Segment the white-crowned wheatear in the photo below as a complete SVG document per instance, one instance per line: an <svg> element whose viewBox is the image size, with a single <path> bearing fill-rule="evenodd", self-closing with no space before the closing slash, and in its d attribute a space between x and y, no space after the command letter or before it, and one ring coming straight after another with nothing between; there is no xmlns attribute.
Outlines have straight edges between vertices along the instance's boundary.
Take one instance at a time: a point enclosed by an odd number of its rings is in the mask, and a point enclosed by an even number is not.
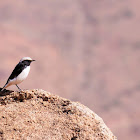
<svg viewBox="0 0 140 140"><path fill-rule="evenodd" d="M33 60L29 57L23 57L16 66L8 79L6 83L2 89L1 91L2 91L6 88L12 85L16 85L19 90L21 91L21 90L17 85L24 81L27 77L28 75L30 70L30 66L31 62L36 61L34 60Z"/></svg>

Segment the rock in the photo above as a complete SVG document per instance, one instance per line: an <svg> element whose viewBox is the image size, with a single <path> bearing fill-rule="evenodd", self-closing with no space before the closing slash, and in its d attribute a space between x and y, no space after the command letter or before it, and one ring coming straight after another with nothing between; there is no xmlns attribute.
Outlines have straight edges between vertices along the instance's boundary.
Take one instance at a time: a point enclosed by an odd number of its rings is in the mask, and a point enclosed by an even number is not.
<svg viewBox="0 0 140 140"><path fill-rule="evenodd" d="M77 102L73 102L69 100L60 97L39 89L33 90L27 90L20 92L13 92L5 91L0 94L0 139L25 139L36 140L40 139L53 140L115 140L117 139L99 116L92 111L88 108L81 104Z"/></svg>

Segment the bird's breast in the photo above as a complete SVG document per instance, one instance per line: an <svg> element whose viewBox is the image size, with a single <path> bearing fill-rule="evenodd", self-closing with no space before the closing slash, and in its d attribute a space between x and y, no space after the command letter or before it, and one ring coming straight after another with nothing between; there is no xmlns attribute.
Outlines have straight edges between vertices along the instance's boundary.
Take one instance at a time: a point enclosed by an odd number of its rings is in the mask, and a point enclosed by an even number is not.
<svg viewBox="0 0 140 140"><path fill-rule="evenodd" d="M30 66L28 66L17 76L16 80L20 82L21 81L25 80L26 79L28 75L30 70Z"/></svg>

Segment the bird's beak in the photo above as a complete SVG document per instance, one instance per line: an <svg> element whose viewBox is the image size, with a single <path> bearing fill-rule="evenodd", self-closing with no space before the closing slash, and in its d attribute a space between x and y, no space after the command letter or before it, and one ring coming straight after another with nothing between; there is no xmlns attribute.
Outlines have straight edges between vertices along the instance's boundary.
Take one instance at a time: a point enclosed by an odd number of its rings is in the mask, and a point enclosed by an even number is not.
<svg viewBox="0 0 140 140"><path fill-rule="evenodd" d="M31 60L32 62L37 60Z"/></svg>

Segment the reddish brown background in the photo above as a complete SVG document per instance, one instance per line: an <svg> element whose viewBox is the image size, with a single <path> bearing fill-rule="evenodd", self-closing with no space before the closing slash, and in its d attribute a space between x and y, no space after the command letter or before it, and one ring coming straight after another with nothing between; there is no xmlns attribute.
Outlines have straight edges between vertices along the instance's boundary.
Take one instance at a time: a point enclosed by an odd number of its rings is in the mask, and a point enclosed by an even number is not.
<svg viewBox="0 0 140 140"><path fill-rule="evenodd" d="M25 0L23 1L11 0L0 1L0 81L0 85L3 86L15 65L24 56L29 56L37 61L32 64L30 75L27 80L20 85L21 88L26 89L40 88L70 99L74 101L78 101L84 104L101 116L107 125L119 139L125 140L129 140L133 139L138 140L140 136L140 92L140 21L140 0L80 0ZM7 89L17 90L14 86Z"/></svg>

